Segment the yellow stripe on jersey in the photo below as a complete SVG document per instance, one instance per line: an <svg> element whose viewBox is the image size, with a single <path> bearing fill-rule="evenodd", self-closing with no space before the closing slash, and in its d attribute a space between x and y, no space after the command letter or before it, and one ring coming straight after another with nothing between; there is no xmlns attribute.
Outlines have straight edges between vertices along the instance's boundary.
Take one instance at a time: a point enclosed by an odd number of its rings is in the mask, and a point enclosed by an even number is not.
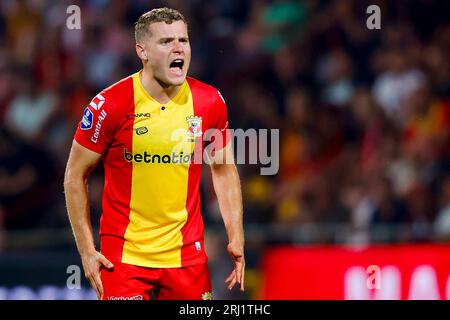
<svg viewBox="0 0 450 320"><path fill-rule="evenodd" d="M124 150L128 160L132 158L132 183L130 205L130 221L125 233L125 240L122 258L122 263L151 267L181 267L181 249L183 242L181 230L188 218L186 207L188 184L189 162L187 160L194 150L194 145L187 133L189 126L186 119L194 114L192 95L186 80L175 98L163 106L155 100L146 92L141 83L139 73L134 73L133 78L135 109L132 145L132 150Z"/></svg>

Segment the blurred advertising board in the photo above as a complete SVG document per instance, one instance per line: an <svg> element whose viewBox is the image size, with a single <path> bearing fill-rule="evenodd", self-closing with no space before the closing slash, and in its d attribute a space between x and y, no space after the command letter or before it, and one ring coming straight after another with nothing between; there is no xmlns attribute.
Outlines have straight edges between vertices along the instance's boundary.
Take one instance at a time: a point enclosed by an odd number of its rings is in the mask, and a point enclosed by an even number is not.
<svg viewBox="0 0 450 320"><path fill-rule="evenodd" d="M270 248L264 254L262 262L262 278L261 299L310 300L431 300L450 299L450 245L415 245L405 245L378 245L358 249L341 246L281 247Z"/></svg>
<svg viewBox="0 0 450 320"><path fill-rule="evenodd" d="M91 289L84 276L78 254L72 250L64 250L56 252L35 250L33 251L9 252L0 252L0 300L91 300L96 299L95 292Z"/></svg>

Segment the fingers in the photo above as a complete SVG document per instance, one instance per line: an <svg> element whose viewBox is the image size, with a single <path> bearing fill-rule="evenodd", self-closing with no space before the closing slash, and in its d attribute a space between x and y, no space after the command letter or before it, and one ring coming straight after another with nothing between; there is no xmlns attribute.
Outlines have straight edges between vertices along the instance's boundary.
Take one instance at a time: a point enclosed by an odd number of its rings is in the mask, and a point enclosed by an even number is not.
<svg viewBox="0 0 450 320"><path fill-rule="evenodd" d="M105 267L109 269L112 268L113 268L114 265L104 256L100 254L99 255L99 260L101 264Z"/></svg>
<svg viewBox="0 0 450 320"><path fill-rule="evenodd" d="M97 290L96 289L99 301L102 298L103 294L103 287L102 282L100 277L100 273L98 272L93 276L93 280L96 286Z"/></svg>
<svg viewBox="0 0 450 320"><path fill-rule="evenodd" d="M233 270L229 276L225 281L226 282L227 282L231 281L234 276L235 278L235 272L237 271Z"/></svg>
<svg viewBox="0 0 450 320"><path fill-rule="evenodd" d="M230 291L232 289L236 282L236 270L233 270L232 272L226 280L227 287Z"/></svg>
<svg viewBox="0 0 450 320"><path fill-rule="evenodd" d="M236 278L233 278L231 282L228 287L229 290L233 290L232 289L236 283Z"/></svg>
<svg viewBox="0 0 450 320"><path fill-rule="evenodd" d="M235 266L232 272L225 281L230 291L237 282L242 293L245 289L244 285L245 273L245 260L243 254L240 250L236 250L230 243L227 248L230 255L234 261Z"/></svg>
<svg viewBox="0 0 450 320"><path fill-rule="evenodd" d="M91 286L95 291L98 299L100 300L102 296L102 295L99 288L98 287L96 281L94 280L94 276L88 276L85 278L87 278Z"/></svg>
<svg viewBox="0 0 450 320"><path fill-rule="evenodd" d="M236 261L236 268L235 266L236 274L236 282L240 285L240 289L243 293L244 289L244 285L245 269L245 260L241 259L238 259L238 261Z"/></svg>
<svg viewBox="0 0 450 320"><path fill-rule="evenodd" d="M242 270L240 282L241 286L240 289L243 293L245 290L244 286L245 272L245 265L243 265Z"/></svg>
<svg viewBox="0 0 450 320"><path fill-rule="evenodd" d="M239 285L241 284L242 270L242 262L239 261L242 259L238 259L235 264L236 276L236 281Z"/></svg>
<svg viewBox="0 0 450 320"><path fill-rule="evenodd" d="M245 272L245 263L241 262L236 262L236 266L235 268L228 277L225 281L229 290L233 288L236 283L238 283L241 291L243 292L245 290L244 286Z"/></svg>
<svg viewBox="0 0 450 320"><path fill-rule="evenodd" d="M100 277L100 273L99 271L95 271L87 274L86 277L91 285L91 286L96 292L98 299L100 300L103 295L103 287L102 282Z"/></svg>
<svg viewBox="0 0 450 320"><path fill-rule="evenodd" d="M98 299L101 299L103 295L103 287L100 275L100 271L102 267L109 269L113 267L113 265L106 257L101 254L97 252L97 253L92 255L88 257L83 261L83 265L85 269L85 273L86 277L89 281L92 287L96 292Z"/></svg>
<svg viewBox="0 0 450 320"><path fill-rule="evenodd" d="M232 278L230 280L228 284L227 285L228 289L231 290L234 286L236 283L236 278L235 273L234 273Z"/></svg>

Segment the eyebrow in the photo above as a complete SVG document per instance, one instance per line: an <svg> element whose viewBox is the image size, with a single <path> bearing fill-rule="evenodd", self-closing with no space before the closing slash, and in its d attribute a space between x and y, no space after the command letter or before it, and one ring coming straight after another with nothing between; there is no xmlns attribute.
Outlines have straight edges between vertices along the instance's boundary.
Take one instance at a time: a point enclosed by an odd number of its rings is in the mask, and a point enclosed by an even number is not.
<svg viewBox="0 0 450 320"><path fill-rule="evenodd" d="M163 37L159 39L160 42L167 41L172 41L176 39L176 37ZM187 40L190 38L183 36L181 37L180 37L177 39L183 40Z"/></svg>

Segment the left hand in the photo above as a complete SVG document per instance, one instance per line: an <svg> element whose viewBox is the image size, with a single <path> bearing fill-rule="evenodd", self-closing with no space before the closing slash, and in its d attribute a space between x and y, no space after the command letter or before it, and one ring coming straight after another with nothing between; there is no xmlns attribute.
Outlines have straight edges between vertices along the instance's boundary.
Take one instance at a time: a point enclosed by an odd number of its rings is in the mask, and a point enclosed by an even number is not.
<svg viewBox="0 0 450 320"><path fill-rule="evenodd" d="M244 250L243 245L234 242L230 242L227 247L227 250L232 259L234 263L234 268L230 275L225 281L229 290L231 290L236 283L240 285L240 289L243 293L244 291L245 265Z"/></svg>

